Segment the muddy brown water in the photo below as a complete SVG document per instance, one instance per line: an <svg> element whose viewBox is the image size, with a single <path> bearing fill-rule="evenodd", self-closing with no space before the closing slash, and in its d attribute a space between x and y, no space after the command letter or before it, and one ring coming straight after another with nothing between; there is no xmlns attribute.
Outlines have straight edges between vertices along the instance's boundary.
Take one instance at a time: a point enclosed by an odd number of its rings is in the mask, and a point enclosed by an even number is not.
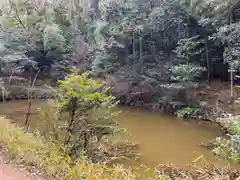
<svg viewBox="0 0 240 180"><path fill-rule="evenodd" d="M115 138L126 139L139 143L140 147L139 151L142 157L138 160L129 160L119 161L115 163L120 163L126 166L132 165L137 166L142 164L153 167L159 164L168 164L181 165L179 166L190 164L201 156L203 158L197 163L201 163L204 161L208 163L213 163L219 166L225 166L231 163L214 155L211 151L200 146L201 143L223 135L220 128L216 125L208 123L202 122L199 124L192 122L180 120L174 117L151 112L127 108L121 108L122 112L118 117L118 119L120 126L126 128L129 134L130 135L122 135ZM28 106L27 101L12 101L5 104L0 104L0 114L8 117L18 122L23 123L24 121ZM30 118L31 123L34 128L34 121L38 120L39 116L37 112L37 108L46 108L46 102L42 100L34 100L32 106L32 114Z"/></svg>

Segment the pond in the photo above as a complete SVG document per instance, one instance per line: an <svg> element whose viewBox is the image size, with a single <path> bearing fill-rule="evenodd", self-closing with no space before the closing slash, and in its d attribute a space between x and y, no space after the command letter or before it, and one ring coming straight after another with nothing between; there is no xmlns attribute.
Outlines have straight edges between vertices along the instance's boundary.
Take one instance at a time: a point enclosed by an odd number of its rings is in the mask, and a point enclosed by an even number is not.
<svg viewBox="0 0 240 180"><path fill-rule="evenodd" d="M140 149L141 157L139 161L135 161L121 162L121 163L129 165L135 165L144 164L148 166L153 167L159 164L171 164L183 166L191 163L197 159L201 156L203 160L199 161L199 165L203 165L203 162L212 163L222 166L229 164L229 162L225 160L221 159L213 154L210 149L207 149L199 145L200 144L224 135L221 129L218 125L207 122L192 122L188 121L180 120L175 117L146 111L126 108L122 108L122 114L117 118L121 126L126 128L131 135L125 138L130 138L140 144Z"/></svg>
<svg viewBox="0 0 240 180"><path fill-rule="evenodd" d="M181 120L174 117L141 110L126 108L121 108L122 112L117 118L120 126L126 128L130 135L122 135L116 138L132 140L139 143L141 158L138 160L126 160L117 162L115 163L120 163L126 166L132 165L137 166L143 164L152 167L159 164L163 164L186 165L193 162L196 159L202 155L207 163L214 163L219 166L224 166L229 164L229 162L214 156L211 150L201 147L200 144L207 141L223 135L219 126L210 123L204 122L199 123ZM27 101L12 101L5 104L0 104L0 114L8 117L23 124L28 106ZM32 106L32 114L29 118L33 124L38 118L37 108L46 107L46 102L42 100L34 100Z"/></svg>

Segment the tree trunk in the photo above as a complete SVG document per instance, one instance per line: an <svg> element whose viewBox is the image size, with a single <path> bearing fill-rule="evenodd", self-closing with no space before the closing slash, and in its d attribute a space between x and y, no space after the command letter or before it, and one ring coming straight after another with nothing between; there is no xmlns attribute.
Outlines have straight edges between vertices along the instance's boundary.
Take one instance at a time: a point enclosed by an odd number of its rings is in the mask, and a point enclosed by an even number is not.
<svg viewBox="0 0 240 180"><path fill-rule="evenodd" d="M212 61L210 57L209 59L209 53L208 40L208 36L205 36L204 38L205 44L205 48L206 58L207 64L208 78L208 83L212 82L211 81L212 67Z"/></svg>
<svg viewBox="0 0 240 180"><path fill-rule="evenodd" d="M95 12L91 12L93 13L92 16L92 20L95 19L99 19L101 14L100 15L99 6L99 0L90 0L90 9L94 11Z"/></svg>
<svg viewBox="0 0 240 180"><path fill-rule="evenodd" d="M67 130L68 134L67 138L66 138L64 143L65 145L69 144L70 141L72 136L72 127L75 120L75 116L77 107L77 100L76 98L72 98L69 103L69 108L71 108L71 111L69 113L69 122Z"/></svg>
<svg viewBox="0 0 240 180"><path fill-rule="evenodd" d="M135 37L135 33L133 31L133 41L132 39L133 47L133 55L135 59L136 57L136 50Z"/></svg>
<svg viewBox="0 0 240 180"><path fill-rule="evenodd" d="M87 149L88 141L87 132L84 132L84 150L86 153Z"/></svg>
<svg viewBox="0 0 240 180"><path fill-rule="evenodd" d="M143 60L144 62L143 55L143 39L144 38L140 37L140 73L143 74Z"/></svg>

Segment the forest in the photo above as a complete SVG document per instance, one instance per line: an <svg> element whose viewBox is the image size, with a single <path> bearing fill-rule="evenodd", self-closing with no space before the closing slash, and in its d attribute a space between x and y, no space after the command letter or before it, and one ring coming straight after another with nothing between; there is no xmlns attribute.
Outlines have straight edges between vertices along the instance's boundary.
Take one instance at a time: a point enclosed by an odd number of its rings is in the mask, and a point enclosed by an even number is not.
<svg viewBox="0 0 240 180"><path fill-rule="evenodd" d="M143 0L139 1L131 0L112 1L108 0L104 1L94 0L90 1L78 0L67 2L63 1L31 1L17 0L13 1L5 0L1 2L1 39L1 76L8 76L12 74L23 77L22 73L35 74L39 71L41 76L53 80L63 79L66 74L72 66L78 66L81 72L89 71L92 76L105 79L113 87L112 90L125 104L139 106L138 100L150 102L154 99L154 104L160 104L169 103L173 106L179 106L199 103L191 92L202 84L208 84L215 81L220 82L230 80L228 69L237 70L239 65L238 56L238 39L239 16L238 11L239 1L203 0L199 1L191 0ZM161 107L164 111L168 111L165 107Z"/></svg>
<svg viewBox="0 0 240 180"><path fill-rule="evenodd" d="M9 85L15 80L31 89L37 88L46 90L46 85L54 93L50 95L41 95L41 98L47 96L55 97L48 112L42 112L42 117L47 128L52 130L50 134L42 134L47 141L54 142L54 147L47 145L59 153L56 158L64 157L64 161L71 170L73 161L79 167L78 161L83 157L78 152L83 152L92 162L102 162L107 153L99 154L100 143L104 136L114 134L121 129L114 127L118 124L114 119L118 113L114 108L120 103L129 107L143 108L175 115L183 119L208 120L216 122L230 135L229 139L219 138L210 145L215 153L239 163L240 159L240 131L238 99L240 94L237 87L232 86L233 94L230 95L231 84L240 71L240 0L67 0L0 0L0 58L1 96L2 101L14 99L27 99L29 104L24 125L24 133L30 133L29 119L32 103L33 93L28 90L25 96L19 93L20 90ZM136 156L130 153L133 144L124 144L113 145L105 144L109 152L120 148L124 149L121 155ZM54 163L43 160L45 164L40 169L46 170L48 163ZM194 180L197 171L188 172ZM54 176L65 173L62 167L61 172L53 172ZM48 148L43 148L44 153L49 154ZM174 172L178 177L183 175ZM230 71L234 72L232 77Z"/></svg>

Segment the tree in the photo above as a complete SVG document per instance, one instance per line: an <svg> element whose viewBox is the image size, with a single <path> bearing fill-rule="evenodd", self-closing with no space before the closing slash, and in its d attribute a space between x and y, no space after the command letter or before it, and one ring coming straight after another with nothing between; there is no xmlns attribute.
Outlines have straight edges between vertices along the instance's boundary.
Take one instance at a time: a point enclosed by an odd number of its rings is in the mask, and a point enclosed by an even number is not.
<svg viewBox="0 0 240 180"><path fill-rule="evenodd" d="M35 53L28 53L30 58L34 59L39 65L43 64L44 65L48 64L49 68L39 67L41 71L45 71L53 77L51 78L57 79L63 74L68 72L70 67L75 63L88 55L88 51L85 50L80 56L81 49L86 49L86 44L81 40L84 38L79 38L80 25L75 23L77 17L77 22L81 22L79 16L77 16L77 11L81 8L76 8L77 4L71 1L70 4L63 0L59 0L54 2L50 1L30 1L26 2L23 0L5 0L1 4L1 12L0 21L2 25L12 31L16 31L18 30L25 31L33 37L34 37L35 47ZM37 54L41 54L41 58L37 55L37 57L34 55ZM30 43L26 39L24 43Z"/></svg>
<svg viewBox="0 0 240 180"><path fill-rule="evenodd" d="M196 81L196 78L200 77L202 73L207 69L202 66L201 65L200 61L202 54L202 53L205 49L204 48L204 40L202 39L198 36L196 36L186 39L181 39L178 44L178 46L175 52L176 52L177 56L176 60L173 62L173 66L170 70L173 74L172 79L176 81L184 82L184 84L190 83L191 82ZM195 59L199 59L198 63Z"/></svg>
<svg viewBox="0 0 240 180"><path fill-rule="evenodd" d="M112 1L108 0L101 1L95 0L90 1L82 0L75 0L67 1L63 0L51 1L28 1L27 3L23 0L3 0L0 21L8 30L15 31L25 31L30 34L36 47L35 50L41 53L41 58L32 57L36 62L43 67L37 67L55 79L63 78L65 74L69 72L71 66L76 65L82 67L82 71L88 70L99 77L106 77L106 75L117 76L122 81L126 81L133 86L141 86L149 88L156 87L161 87L166 84L171 84L174 78L176 82L175 74L173 69L192 67L206 70L207 77L199 75L198 82L207 79L209 82L213 78L217 64L222 62L223 57L222 53L225 47L225 55L230 44L221 37L216 35L228 21L227 14L232 13L235 25L238 18L237 12L238 6L233 4L234 0L229 1L211 0L204 1L188 0L127 0L123 1L115 0ZM182 77L184 79L194 80L192 78ZM44 68L47 63L50 64L48 68ZM31 44L26 39L24 43ZM238 27L233 27L234 31ZM222 42L218 41L222 38ZM220 53L216 53L219 49ZM236 47L237 43L233 45Z"/></svg>
<svg viewBox="0 0 240 180"><path fill-rule="evenodd" d="M57 90L55 105L62 115L60 117L62 121L66 122L66 126L65 130L67 134L64 139L64 144L69 147L68 153L73 157L77 156L78 152L84 150L88 154L91 149L89 146L94 143L95 138L99 143L103 137L109 135L113 135L118 131L117 123L114 119L118 113L116 109L117 102L114 96L111 95L108 87L103 82L99 80L95 80L88 78L89 74L85 73L81 75L73 74L69 74L66 80L59 81L59 87Z"/></svg>
<svg viewBox="0 0 240 180"><path fill-rule="evenodd" d="M0 72L2 76L8 76L12 74L13 73L22 72L27 66L33 67L31 68L37 69L37 62L34 61L26 56L26 52L32 49L33 51L36 47L36 46L32 36L28 33L24 31L20 30L17 30L13 31L3 27L0 27Z"/></svg>
<svg viewBox="0 0 240 180"><path fill-rule="evenodd" d="M166 54L171 55L174 48L178 40L181 36L181 32L175 33L175 29L182 25L184 27L183 23L185 19L178 1L163 1L162 3L155 1L150 2L145 0L139 1L129 0L125 2L121 1L104 1L102 6L100 7L101 15L100 20L93 25L95 30L94 34L96 45L96 52L94 62L93 60L94 69L98 71L112 74L117 71L117 72L122 71L129 66L132 66L131 74L142 79L140 76L146 75L147 66L156 67L162 67L162 54ZM155 71L161 72L162 76L164 72L162 68ZM127 78L126 74L123 78Z"/></svg>

